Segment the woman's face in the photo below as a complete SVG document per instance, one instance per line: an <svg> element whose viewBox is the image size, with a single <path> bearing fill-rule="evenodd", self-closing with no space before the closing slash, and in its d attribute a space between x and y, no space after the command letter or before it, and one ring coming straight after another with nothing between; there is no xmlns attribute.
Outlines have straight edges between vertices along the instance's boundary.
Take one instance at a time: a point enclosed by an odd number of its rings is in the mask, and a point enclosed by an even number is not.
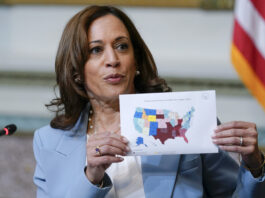
<svg viewBox="0 0 265 198"><path fill-rule="evenodd" d="M117 99L120 94L134 93L134 80L136 68L135 62L134 51L128 31L122 22L116 17L110 14L94 20L88 31L89 53L89 57L85 65L84 70L86 90L90 98L94 97L101 100L110 100Z"/></svg>

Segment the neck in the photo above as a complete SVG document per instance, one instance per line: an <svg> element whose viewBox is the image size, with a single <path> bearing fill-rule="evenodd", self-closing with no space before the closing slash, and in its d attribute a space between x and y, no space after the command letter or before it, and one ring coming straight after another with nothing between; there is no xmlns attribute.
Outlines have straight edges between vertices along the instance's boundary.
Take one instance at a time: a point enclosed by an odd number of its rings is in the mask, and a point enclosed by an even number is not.
<svg viewBox="0 0 265 198"><path fill-rule="evenodd" d="M119 104L119 100L117 100L109 102L104 102L93 99L91 99L90 102L92 106L93 112L94 126L96 131L99 132L107 132L105 131L111 132L115 132L119 131L120 127L120 119Z"/></svg>

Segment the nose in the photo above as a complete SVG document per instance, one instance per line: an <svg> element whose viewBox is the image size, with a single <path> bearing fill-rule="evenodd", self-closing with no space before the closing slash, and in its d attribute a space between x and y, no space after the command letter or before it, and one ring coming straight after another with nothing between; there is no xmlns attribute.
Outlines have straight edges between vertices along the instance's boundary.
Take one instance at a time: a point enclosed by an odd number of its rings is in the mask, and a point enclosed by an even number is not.
<svg viewBox="0 0 265 198"><path fill-rule="evenodd" d="M115 53L115 49L111 48L107 50L106 49L105 65L108 67L116 67L120 65L119 57L118 56L116 52Z"/></svg>

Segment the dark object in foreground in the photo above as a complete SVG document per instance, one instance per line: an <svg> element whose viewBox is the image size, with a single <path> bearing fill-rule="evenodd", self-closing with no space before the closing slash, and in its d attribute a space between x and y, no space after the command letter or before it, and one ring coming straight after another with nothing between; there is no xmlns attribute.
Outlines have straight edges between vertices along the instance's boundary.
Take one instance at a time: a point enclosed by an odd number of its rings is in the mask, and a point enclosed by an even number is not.
<svg viewBox="0 0 265 198"><path fill-rule="evenodd" d="M5 135L11 135L15 132L17 128L15 124L11 124L6 126L0 131L0 136Z"/></svg>

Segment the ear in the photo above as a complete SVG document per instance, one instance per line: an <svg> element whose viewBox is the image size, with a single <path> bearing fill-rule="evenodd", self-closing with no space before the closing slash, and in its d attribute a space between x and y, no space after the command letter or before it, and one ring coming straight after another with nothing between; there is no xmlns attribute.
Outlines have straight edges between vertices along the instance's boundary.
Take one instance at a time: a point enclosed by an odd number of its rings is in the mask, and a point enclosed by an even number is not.
<svg viewBox="0 0 265 198"><path fill-rule="evenodd" d="M77 73L76 72L73 76L73 79L75 83L79 85L83 84L83 83L79 74Z"/></svg>

